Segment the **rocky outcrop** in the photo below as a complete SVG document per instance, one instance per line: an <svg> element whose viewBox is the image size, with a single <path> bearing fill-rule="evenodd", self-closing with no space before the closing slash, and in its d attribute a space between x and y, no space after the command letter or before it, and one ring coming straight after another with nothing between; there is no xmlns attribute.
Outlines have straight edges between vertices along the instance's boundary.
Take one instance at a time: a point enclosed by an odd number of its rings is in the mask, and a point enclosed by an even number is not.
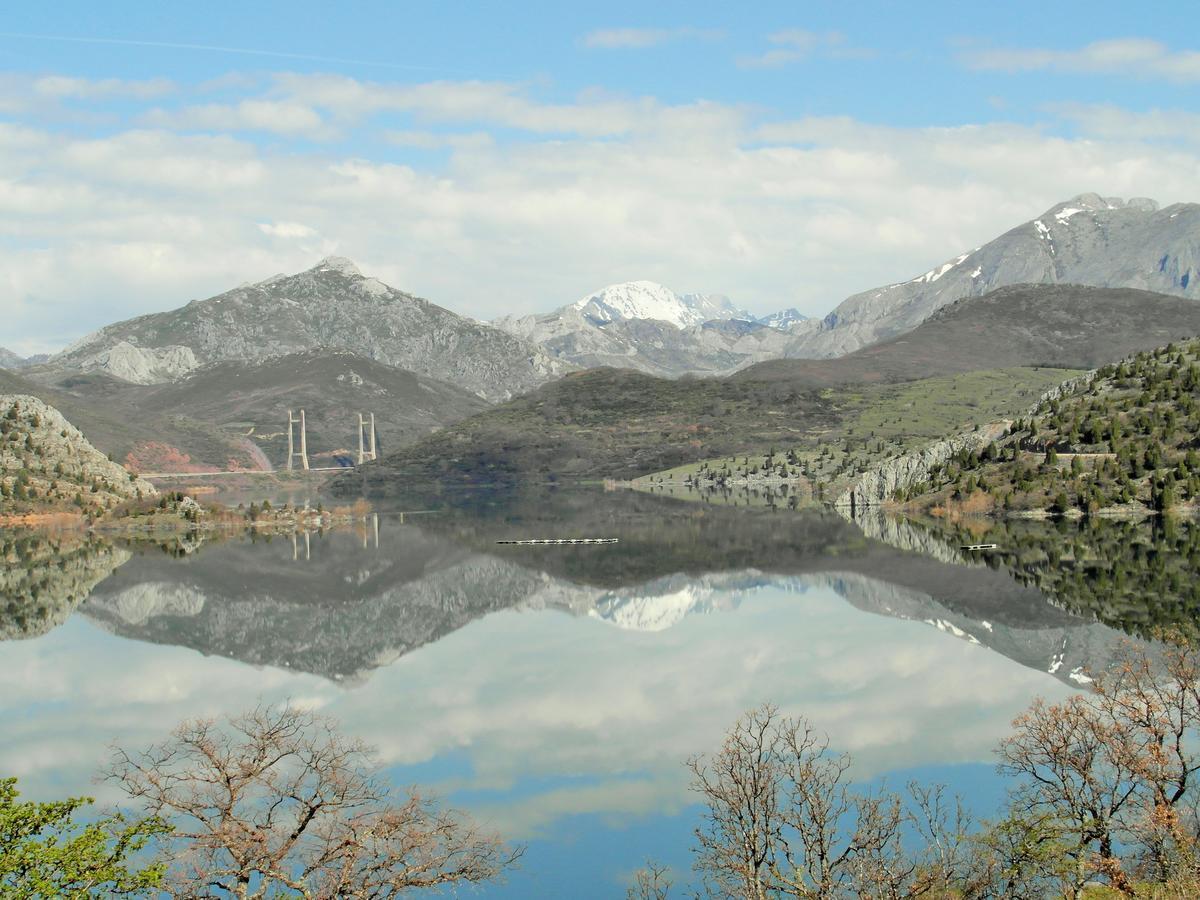
<svg viewBox="0 0 1200 900"><path fill-rule="evenodd" d="M121 500L153 495L157 492L149 482L134 477L95 448L57 409L30 395L0 395L0 505L0 509L17 507L23 509L78 499L78 506L103 507Z"/></svg>
<svg viewBox="0 0 1200 900"><path fill-rule="evenodd" d="M840 507L862 507L877 506L891 499L898 490L928 482L933 469L942 465L961 451L971 452L980 450L1006 434L1011 423L1004 421L980 427L978 431L971 431L933 442L918 450L888 460L860 476L857 481L837 498L835 504Z"/></svg>
<svg viewBox="0 0 1200 900"><path fill-rule="evenodd" d="M177 345L155 348L143 348L135 346L127 341L120 341L114 345L80 361L79 367L85 371L99 371L136 384L155 384L177 379L197 368L200 364L191 348Z"/></svg>
<svg viewBox="0 0 1200 900"><path fill-rule="evenodd" d="M970 452L979 450L1005 436L1012 422L1005 421L984 426L977 431L967 432L929 444L917 451L889 459L865 473L836 499L835 504L840 510L874 507L892 498L898 490L928 482L931 471L963 450ZM1090 371L1066 380L1042 394L1025 414L1032 417L1044 403L1072 394L1095 379L1096 371ZM866 531L876 525L894 536L896 528L888 516L876 516L862 519L856 514L854 518ZM886 537L868 532L869 535L899 547Z"/></svg>
<svg viewBox="0 0 1200 900"><path fill-rule="evenodd" d="M1097 370L1093 370L1064 381L1045 392L1040 396L1038 401L1029 408L1026 415L1031 416L1036 414L1040 406L1053 400L1062 398L1073 394L1079 389L1087 385L1096 378Z"/></svg>

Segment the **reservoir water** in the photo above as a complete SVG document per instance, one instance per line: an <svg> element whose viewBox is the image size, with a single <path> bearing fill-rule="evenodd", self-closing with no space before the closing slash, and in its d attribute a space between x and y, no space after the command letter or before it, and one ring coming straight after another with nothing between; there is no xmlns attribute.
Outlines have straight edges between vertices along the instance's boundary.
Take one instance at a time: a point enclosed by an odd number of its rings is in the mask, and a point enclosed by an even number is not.
<svg viewBox="0 0 1200 900"><path fill-rule="evenodd" d="M946 783L986 816L1003 796L991 751L1034 696L1056 699L1082 688L1139 621L1154 621L1154 611L1093 602L1104 573L1061 579L1061 571L1092 571L1082 558L1099 539L1080 531L1005 531L1000 548L1022 547L1021 560L973 557L958 550L962 538L885 520L854 524L829 511L726 506L626 492L530 490L507 495L431 495L383 507L361 527L322 534L135 541L89 536L0 532L0 775L16 775L27 798L47 799L82 793L117 799L94 778L111 745L143 748L185 718L236 713L265 700L317 707L373 746L394 784L420 783L529 848L518 871L482 896L616 897L647 856L669 864L686 883L697 808L683 763L689 755L713 750L738 714L767 700L808 719L854 757L854 778L900 785L912 778ZM1165 559L1195 550L1187 531L1144 538ZM616 537L616 544L532 546L496 542L542 537ZM1190 616L1191 582L1170 609ZM1101 534L1129 547L1129 536Z"/></svg>

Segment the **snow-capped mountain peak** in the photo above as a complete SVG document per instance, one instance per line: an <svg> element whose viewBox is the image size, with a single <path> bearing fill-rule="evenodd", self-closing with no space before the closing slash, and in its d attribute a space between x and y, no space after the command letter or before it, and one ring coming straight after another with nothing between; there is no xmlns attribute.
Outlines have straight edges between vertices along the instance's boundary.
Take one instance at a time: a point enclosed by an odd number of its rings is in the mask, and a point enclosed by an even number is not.
<svg viewBox="0 0 1200 900"><path fill-rule="evenodd" d="M641 280L611 285L587 296L572 304L582 315L597 324L621 320L646 319L665 321L681 329L716 319L753 318L750 314L737 308L728 298L717 295L688 294L680 296L657 282Z"/></svg>

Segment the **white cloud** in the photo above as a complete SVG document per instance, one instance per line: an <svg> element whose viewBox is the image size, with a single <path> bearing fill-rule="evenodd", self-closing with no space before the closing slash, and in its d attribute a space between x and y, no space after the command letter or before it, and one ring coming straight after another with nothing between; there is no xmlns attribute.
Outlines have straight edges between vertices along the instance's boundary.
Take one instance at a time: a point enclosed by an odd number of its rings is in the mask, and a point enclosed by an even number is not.
<svg viewBox="0 0 1200 900"><path fill-rule="evenodd" d="M1109 104L1059 104L1049 107L1054 113L1072 122L1085 134L1107 140L1134 141L1180 141L1200 145L1200 114L1191 111L1155 109L1144 111L1131 111Z"/></svg>
<svg viewBox="0 0 1200 900"><path fill-rule="evenodd" d="M146 101L163 98L178 91L177 85L166 79L129 80L112 78L100 79L88 79L58 75L35 76L23 73L8 72L0 74L0 112L33 116L41 118L70 116L78 120L95 119L107 101Z"/></svg>
<svg viewBox="0 0 1200 900"><path fill-rule="evenodd" d="M290 101L257 99L242 101L236 104L208 104L184 107L176 110L156 109L149 111L144 117L145 124L151 127L190 131L195 130L219 132L264 131L285 135L329 138L334 136L334 132L326 126L319 113L307 105Z"/></svg>
<svg viewBox="0 0 1200 900"><path fill-rule="evenodd" d="M845 36L839 32L818 33L801 29L787 29L767 35L767 41L771 48L757 55L740 57L737 62L742 68L778 68L805 60L818 55L828 57L846 59L860 59L872 57L874 52L864 48L851 47L847 44Z"/></svg>
<svg viewBox="0 0 1200 900"><path fill-rule="evenodd" d="M626 27L599 29L591 32L584 36L583 41L584 46L594 49L643 49L661 45L676 40L684 39L701 40L714 40L722 36L719 31L687 27L665 28L636 28Z"/></svg>
<svg viewBox="0 0 1200 900"><path fill-rule="evenodd" d="M258 227L263 233L274 237L285 238L305 238L317 235L315 230L303 224L294 222L274 222L272 223L259 223Z"/></svg>
<svg viewBox="0 0 1200 900"><path fill-rule="evenodd" d="M131 80L113 79L92 80L65 76L45 76L32 80L31 90L39 96L60 99L76 99L93 100L103 98L129 98L146 100L161 97L173 92L176 88L172 82L166 79Z"/></svg>
<svg viewBox="0 0 1200 900"><path fill-rule="evenodd" d="M418 130L390 130L384 133L387 140L398 146L421 149L476 148L492 146L495 140L487 132L449 133Z"/></svg>
<svg viewBox="0 0 1200 900"><path fill-rule="evenodd" d="M1138 132L1119 111L1060 110L1085 135L1069 139L1042 128L1000 124L937 128L881 127L840 116L771 121L759 110L712 102L670 105L651 98L588 93L569 101L542 102L517 85L485 82L379 83L339 77L291 75L274 78L263 94L222 110L309 109L332 129L368 128L383 144L369 156L258 143L225 131L199 135L143 128L81 137L78 130L0 122L0 310L6 326L0 344L59 345L111 321L180 304L279 272L302 270L327 253L340 252L391 284L478 318L550 309L606 283L651 278L681 290L721 292L758 311L794 306L820 316L847 295L916 274L941 260L986 241L1077 192L1148 196L1171 203L1200 195L1200 154L1193 141L1159 138L1172 122L1183 131L1191 120L1173 113L1141 114ZM301 223L313 233L282 238L260 224ZM406 148L443 150L432 163L409 160Z"/></svg>
<svg viewBox="0 0 1200 900"><path fill-rule="evenodd" d="M403 84L362 81L344 76L288 74L276 78L276 91L294 101L322 108L336 119L351 121L382 112L406 112L425 122L486 124L537 133L557 132L588 137L599 137L626 134L654 116L661 106L649 97L637 100L611 97L599 91L586 92L573 103L544 104L528 97L521 86L502 82L466 81Z"/></svg>
<svg viewBox="0 0 1200 900"><path fill-rule="evenodd" d="M981 70L1025 71L1054 70L1069 72L1118 74L1144 78L1158 78L1181 82L1200 81L1200 52L1191 50L1177 51L1160 42L1148 39L1131 37L1097 41L1076 49L1006 48L965 48L959 59L970 68Z"/></svg>

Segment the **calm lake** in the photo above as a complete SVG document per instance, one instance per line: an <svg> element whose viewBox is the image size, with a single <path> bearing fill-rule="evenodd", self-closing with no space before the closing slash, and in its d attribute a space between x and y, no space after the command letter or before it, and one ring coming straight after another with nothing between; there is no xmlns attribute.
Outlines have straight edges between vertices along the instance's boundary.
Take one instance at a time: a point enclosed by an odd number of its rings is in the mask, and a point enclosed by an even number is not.
<svg viewBox="0 0 1200 900"><path fill-rule="evenodd" d="M1065 697L1107 664L1119 639L1159 623L1194 622L1195 583L1196 537L1192 528L1020 524L997 530L999 549L986 562L957 548L971 536L880 519L854 524L831 512L710 504L638 493L566 490L420 497L384 508L364 528L320 534L158 543L0 532L0 774L19 776L26 797L49 799L82 792L114 800L92 779L112 743L137 748L158 739L183 718L237 712L263 701L289 701L319 708L376 747L393 782L424 784L529 848L520 869L484 897L621 896L629 873L653 856L687 880L697 810L683 763L689 755L714 749L739 713L766 700L810 719L855 760L856 779L944 781L987 815L1002 797L991 749L1033 697ZM618 537L619 544L540 547L501 545L496 541L540 537ZM1138 584L1112 567L1119 557L1150 581Z"/></svg>

